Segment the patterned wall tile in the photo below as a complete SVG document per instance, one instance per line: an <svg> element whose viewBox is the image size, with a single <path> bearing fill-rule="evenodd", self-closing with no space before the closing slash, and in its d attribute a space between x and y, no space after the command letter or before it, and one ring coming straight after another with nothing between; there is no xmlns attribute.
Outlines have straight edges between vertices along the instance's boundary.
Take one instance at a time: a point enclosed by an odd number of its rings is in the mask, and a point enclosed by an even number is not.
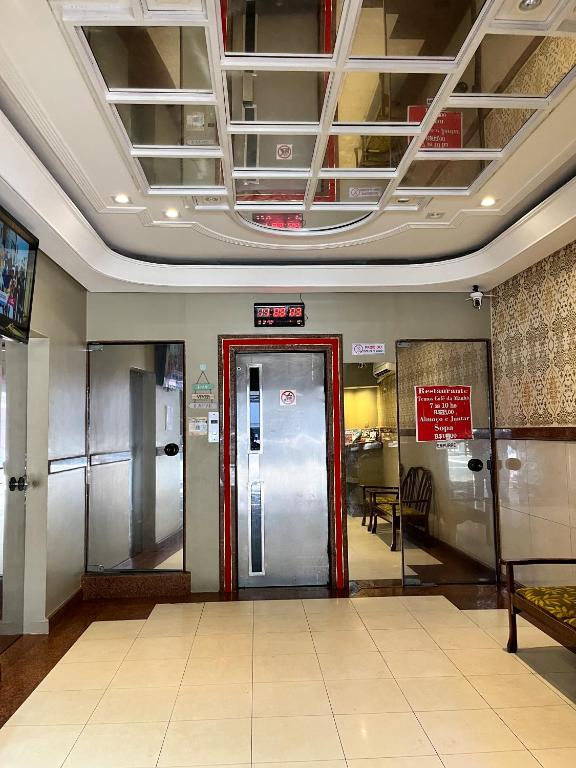
<svg viewBox="0 0 576 768"><path fill-rule="evenodd" d="M496 419L496 427L543 426L576 426L576 241L496 287L491 305Z"/></svg>

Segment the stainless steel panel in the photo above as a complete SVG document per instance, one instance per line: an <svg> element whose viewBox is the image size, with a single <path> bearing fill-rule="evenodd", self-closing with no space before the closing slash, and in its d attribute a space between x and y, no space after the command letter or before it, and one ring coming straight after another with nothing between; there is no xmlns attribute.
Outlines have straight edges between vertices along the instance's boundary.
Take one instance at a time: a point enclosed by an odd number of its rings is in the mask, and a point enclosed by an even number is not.
<svg viewBox="0 0 576 768"><path fill-rule="evenodd" d="M271 353L237 355L237 438L238 579L240 587L257 586L323 585L329 582L327 455L324 354L320 353ZM250 452L249 371L251 366L260 366L260 450ZM296 391L296 402L292 405L282 405L280 395L286 389Z"/></svg>

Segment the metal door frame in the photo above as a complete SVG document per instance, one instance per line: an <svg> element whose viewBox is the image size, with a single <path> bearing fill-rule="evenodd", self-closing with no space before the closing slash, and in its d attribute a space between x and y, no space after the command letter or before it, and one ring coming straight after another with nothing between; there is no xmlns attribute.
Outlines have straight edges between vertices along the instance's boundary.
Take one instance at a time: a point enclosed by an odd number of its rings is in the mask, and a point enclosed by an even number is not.
<svg viewBox="0 0 576 768"><path fill-rule="evenodd" d="M487 393L488 401L489 430L473 429L473 433L484 433L483 437L489 437L491 454L490 481L493 503L494 550L495 556L495 571L496 587L502 582L500 565L501 551L500 510L498 490L498 472L497 449L495 429L494 391L492 342L490 338L482 337L478 338L421 338L397 339L395 343L396 383L396 411L398 442L398 470L401 464L400 429L400 415L398 391L398 349L401 344L418 343L484 343L486 355L488 389ZM403 518L401 513L400 518L400 529L402 564L402 585L404 588L404 554L402 528Z"/></svg>
<svg viewBox="0 0 576 768"><path fill-rule="evenodd" d="M238 589L237 556L237 515L235 473L236 467L236 359L237 353L256 354L262 352L323 352L325 356L327 431L328 517L330 579L329 586L338 591L348 587L348 569L345 495L343 491L345 479L342 362L342 336L338 334L326 335L287 334L283 335L218 335L220 435L220 590L226 594Z"/></svg>

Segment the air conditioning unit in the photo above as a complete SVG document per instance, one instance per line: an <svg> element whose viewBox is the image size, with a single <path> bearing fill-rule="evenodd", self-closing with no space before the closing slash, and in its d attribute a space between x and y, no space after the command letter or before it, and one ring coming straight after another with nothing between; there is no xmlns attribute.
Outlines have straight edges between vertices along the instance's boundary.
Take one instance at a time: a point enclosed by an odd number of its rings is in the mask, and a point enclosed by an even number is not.
<svg viewBox="0 0 576 768"><path fill-rule="evenodd" d="M382 362L378 363L373 363L373 375L378 381L387 376L395 374L396 368L395 364L390 362Z"/></svg>

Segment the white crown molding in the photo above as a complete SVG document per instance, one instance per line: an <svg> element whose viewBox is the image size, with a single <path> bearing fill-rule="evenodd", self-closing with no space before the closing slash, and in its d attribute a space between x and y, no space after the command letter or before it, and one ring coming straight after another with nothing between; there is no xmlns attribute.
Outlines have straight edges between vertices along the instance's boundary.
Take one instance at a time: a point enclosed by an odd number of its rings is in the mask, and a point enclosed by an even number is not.
<svg viewBox="0 0 576 768"><path fill-rule="evenodd" d="M484 248L466 256L437 263L370 266L293 265L289 266L242 266L174 265L150 263L126 257L109 248L4 116L0 120L0 144L5 150L0 156L0 201L38 236L43 250L91 291L123 291L204 292L268 290L349 291L379 291L408 290L417 291L462 290L475 281L489 288L575 238L574 203L576 196L576 180L571 181Z"/></svg>

